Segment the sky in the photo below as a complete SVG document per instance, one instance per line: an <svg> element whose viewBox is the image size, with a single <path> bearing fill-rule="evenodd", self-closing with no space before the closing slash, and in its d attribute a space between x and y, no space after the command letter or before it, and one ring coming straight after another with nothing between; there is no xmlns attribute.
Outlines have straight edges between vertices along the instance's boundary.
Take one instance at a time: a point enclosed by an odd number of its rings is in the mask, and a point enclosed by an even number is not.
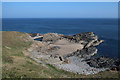
<svg viewBox="0 0 120 80"><path fill-rule="evenodd" d="M1 0L4 2L119 2L119 0Z"/></svg>
<svg viewBox="0 0 120 80"><path fill-rule="evenodd" d="M118 3L116 2L3 2L2 5L2 17L5 18L117 18L118 16Z"/></svg>

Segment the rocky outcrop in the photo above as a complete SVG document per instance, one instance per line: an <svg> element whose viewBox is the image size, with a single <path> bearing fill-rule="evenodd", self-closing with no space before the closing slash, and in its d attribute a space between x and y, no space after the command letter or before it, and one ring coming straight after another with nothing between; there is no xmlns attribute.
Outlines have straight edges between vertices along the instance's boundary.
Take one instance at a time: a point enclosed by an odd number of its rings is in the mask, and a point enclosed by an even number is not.
<svg viewBox="0 0 120 80"><path fill-rule="evenodd" d="M96 46L100 45L103 41L104 43L104 40L98 40L98 36L97 36L92 32L85 32L87 33L82 33L71 36L70 35L68 36L64 36L64 38L66 38L71 41L73 41L77 43L80 43L85 46L84 47L82 50L78 50L74 52L71 54L70 54L66 56L71 56L75 55L81 57L79 58L90 59L90 57L91 57L96 54L98 50L97 50Z"/></svg>
<svg viewBox="0 0 120 80"><path fill-rule="evenodd" d="M96 54L97 54L98 49L96 47L100 45L100 44L104 42L104 40L99 40L97 35L96 35L92 32L85 32L87 33L83 33L72 35L64 35L56 33L49 33L45 34L42 36L42 40L38 41L33 45L32 49L29 50L27 50L33 54L29 56L32 58L36 61L40 63L48 64L52 64L60 67L66 70L73 72L77 72L81 74L90 74L97 73L101 71L105 71L108 67L110 69L115 69L119 70L118 66L117 66L119 62L115 59L111 59L106 57L100 57L96 58L92 57ZM38 35L32 34L33 36L33 37ZM99 68L103 68L103 69L99 69ZM105 67L106 69L104 69Z"/></svg>
<svg viewBox="0 0 120 80"><path fill-rule="evenodd" d="M87 61L87 65L88 63L91 67L100 68L109 68L111 70L115 70L115 68L118 72L120 69L120 60L119 59L115 59L103 56L99 57L96 58L92 57L91 58L86 60Z"/></svg>
<svg viewBox="0 0 120 80"><path fill-rule="evenodd" d="M48 33L43 35L42 42L49 42L53 44L57 41L62 39L66 39L70 42L72 43L76 43L82 45L83 45L83 49L82 50L78 48L78 51L76 48L77 51L69 53L69 54L64 57L66 57L75 55L81 57L79 58L90 59L90 57L96 54L98 50L97 50L96 46L97 46L103 42L105 40L98 40L98 36L96 35L92 32L85 32L87 33L83 33L72 35L68 35L68 36L56 33ZM46 48L44 52L51 53L54 51L56 51L60 49L61 48L59 44L58 46L50 46L47 50ZM33 35L38 35L36 34L30 34ZM41 52L43 50L42 48ZM69 43L68 45L70 46ZM48 45L49 47L49 44Z"/></svg>
<svg viewBox="0 0 120 80"><path fill-rule="evenodd" d="M54 33L46 33L48 34L44 34L43 37L42 41L47 42L54 42L62 38L63 35L62 34Z"/></svg>
<svg viewBox="0 0 120 80"><path fill-rule="evenodd" d="M85 49L86 48L93 46L97 46L103 42L105 41L103 40L90 40L92 41L88 42L89 43L85 45Z"/></svg>
<svg viewBox="0 0 120 80"><path fill-rule="evenodd" d="M70 36L65 36L63 37L71 40L73 40L78 43L81 41L89 42L89 41L93 40L97 40L98 39L98 35L97 37L93 32L86 32L84 33L76 34L72 36L68 35Z"/></svg>
<svg viewBox="0 0 120 80"><path fill-rule="evenodd" d="M43 35L42 42L49 42L53 44L57 41L59 40L63 41L60 39L66 39L71 43L76 43L82 45L83 45L83 49L82 50L78 48L78 51L76 48L77 51L69 53L67 56L68 58L68 56L72 56L75 55L80 57L81 58L88 59L92 56L96 54L98 50L97 50L96 46L97 46L103 42L105 40L98 40L98 36L97 36L92 32L85 32L87 33L83 33L72 35L68 35L68 36L56 33L48 33ZM47 50L46 48L44 52L48 52L48 50L50 54L52 51L56 51L60 49L61 48L59 44L58 46L50 46ZM32 34L30 35L36 36L39 34ZM43 50L42 48L41 52ZM49 44L48 45L49 47Z"/></svg>
<svg viewBox="0 0 120 80"><path fill-rule="evenodd" d="M104 42L104 40L98 40L98 36L97 36L92 32L86 32L88 33L75 34L77 35L69 36L64 36L64 38L66 38L71 41L73 41L77 43L81 43L85 46L84 47L82 50L78 50L74 52L71 54L67 55L67 57L73 56L77 56L81 58L87 62L87 65L88 63L91 67L100 68L109 68L111 70L115 70L119 71L120 69L120 60L107 57L104 56L95 58L96 57L91 57L96 54L98 50L97 50L96 46L97 46Z"/></svg>
<svg viewBox="0 0 120 80"><path fill-rule="evenodd" d="M31 37L40 36L43 34L37 33L28 33Z"/></svg>
<svg viewBox="0 0 120 80"><path fill-rule="evenodd" d="M84 74L84 75L88 75L88 74L95 74L102 71L105 71L106 69L103 68L94 68L94 67L91 67L88 64L86 64L86 62L81 59L82 59L76 56L72 56L68 58L68 60L67 60L62 64L61 65L54 65L60 69L62 69L67 71L72 72L77 74ZM66 63L67 61L68 63ZM69 61L70 60L70 61Z"/></svg>
<svg viewBox="0 0 120 80"><path fill-rule="evenodd" d="M92 32L85 32L87 33L82 33L78 34L71 36L73 35L64 36L62 37L69 39L67 40L73 41L77 43L81 43L86 46L84 47L87 48L91 46L97 46L103 42L105 41L103 40L98 40L98 36L96 35Z"/></svg>
<svg viewBox="0 0 120 80"><path fill-rule="evenodd" d="M81 58L88 59L92 56L96 54L98 50L97 49L96 47L88 47L90 48L81 49L83 50L79 50L75 53L79 53L76 55L79 56Z"/></svg>
<svg viewBox="0 0 120 80"><path fill-rule="evenodd" d="M77 56L86 60L86 59L90 59L93 55L97 54L98 49L95 47L88 47L90 48L85 48L81 50L78 50L74 52L73 53L66 56L67 57L73 56Z"/></svg>

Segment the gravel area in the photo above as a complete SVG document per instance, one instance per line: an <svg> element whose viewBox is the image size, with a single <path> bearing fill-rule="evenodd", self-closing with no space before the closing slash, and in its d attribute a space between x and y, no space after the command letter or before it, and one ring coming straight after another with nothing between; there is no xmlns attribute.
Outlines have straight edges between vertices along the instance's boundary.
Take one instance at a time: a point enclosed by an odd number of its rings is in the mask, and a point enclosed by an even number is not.
<svg viewBox="0 0 120 80"><path fill-rule="evenodd" d="M101 71L104 71L108 68L104 69L106 68L95 68L91 67L84 61L82 61L82 59L78 57L74 56L70 57L69 58L71 62L68 64L55 65L57 68L65 70L70 72L74 72L74 73L87 75L90 74L95 74Z"/></svg>

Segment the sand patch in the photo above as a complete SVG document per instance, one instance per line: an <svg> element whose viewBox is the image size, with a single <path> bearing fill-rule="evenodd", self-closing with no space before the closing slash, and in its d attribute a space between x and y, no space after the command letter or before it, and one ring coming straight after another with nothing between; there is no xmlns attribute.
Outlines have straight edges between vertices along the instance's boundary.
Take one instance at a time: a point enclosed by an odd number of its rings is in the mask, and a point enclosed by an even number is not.
<svg viewBox="0 0 120 80"><path fill-rule="evenodd" d="M84 45L83 45L79 43L75 43L67 41L69 40L64 39L60 40L59 40L53 44L50 44L50 46L57 46L61 48L53 52L54 53L62 55L62 56L70 54L78 50L79 48L79 50L83 49Z"/></svg>

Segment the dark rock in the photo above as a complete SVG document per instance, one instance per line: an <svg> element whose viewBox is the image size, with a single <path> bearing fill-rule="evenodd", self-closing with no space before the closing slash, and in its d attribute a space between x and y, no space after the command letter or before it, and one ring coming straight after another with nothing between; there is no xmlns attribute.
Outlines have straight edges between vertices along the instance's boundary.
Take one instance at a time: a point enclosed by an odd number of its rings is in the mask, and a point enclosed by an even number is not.
<svg viewBox="0 0 120 80"><path fill-rule="evenodd" d="M97 48L95 47L91 47L87 48L80 50L77 52L77 56L78 56L85 59L89 59L89 58L97 53Z"/></svg>
<svg viewBox="0 0 120 80"><path fill-rule="evenodd" d="M83 40L89 42L87 41L96 40L99 38L92 32L85 32L87 33L82 33L74 35L74 39L76 39L78 41Z"/></svg>
<svg viewBox="0 0 120 80"><path fill-rule="evenodd" d="M92 56L92 58L85 60L87 61L87 65L88 63L91 67L100 68L108 68L112 70L116 69L117 71L120 70L120 65L119 67L120 63L120 60L119 59L115 59L107 57L101 56L102 57L94 58Z"/></svg>
<svg viewBox="0 0 120 80"><path fill-rule="evenodd" d="M60 61L64 61L64 58L61 56L59 56Z"/></svg>
<svg viewBox="0 0 120 80"><path fill-rule="evenodd" d="M31 37L40 36L43 34L37 33L28 33Z"/></svg>
<svg viewBox="0 0 120 80"><path fill-rule="evenodd" d="M30 36L33 37L37 36L37 33L29 33Z"/></svg>
<svg viewBox="0 0 120 80"><path fill-rule="evenodd" d="M120 66L114 66L109 70L116 71L120 71Z"/></svg>
<svg viewBox="0 0 120 80"><path fill-rule="evenodd" d="M92 32L85 32L87 33L82 33L78 34L71 36L73 35L63 36L63 37L68 39L68 40L78 43L80 43L84 45L84 48L87 48L93 46L97 46L103 42L105 40L98 40L98 36L97 36Z"/></svg>
<svg viewBox="0 0 120 80"><path fill-rule="evenodd" d="M67 57L74 56L72 55L79 56L81 58L88 59L92 56L96 54L97 52L97 48L95 47L88 47L90 48L85 48L81 50L77 50L77 51L72 53L72 54L67 55Z"/></svg>
<svg viewBox="0 0 120 80"><path fill-rule="evenodd" d="M73 38L73 36L71 35L65 35L62 37L72 40Z"/></svg>
<svg viewBox="0 0 120 80"><path fill-rule="evenodd" d="M82 33L71 36L64 36L62 37L72 40L76 40L74 41L78 42L82 40L85 41L89 42L87 41L93 40L97 40L99 38L92 32L85 32L87 33Z"/></svg>

